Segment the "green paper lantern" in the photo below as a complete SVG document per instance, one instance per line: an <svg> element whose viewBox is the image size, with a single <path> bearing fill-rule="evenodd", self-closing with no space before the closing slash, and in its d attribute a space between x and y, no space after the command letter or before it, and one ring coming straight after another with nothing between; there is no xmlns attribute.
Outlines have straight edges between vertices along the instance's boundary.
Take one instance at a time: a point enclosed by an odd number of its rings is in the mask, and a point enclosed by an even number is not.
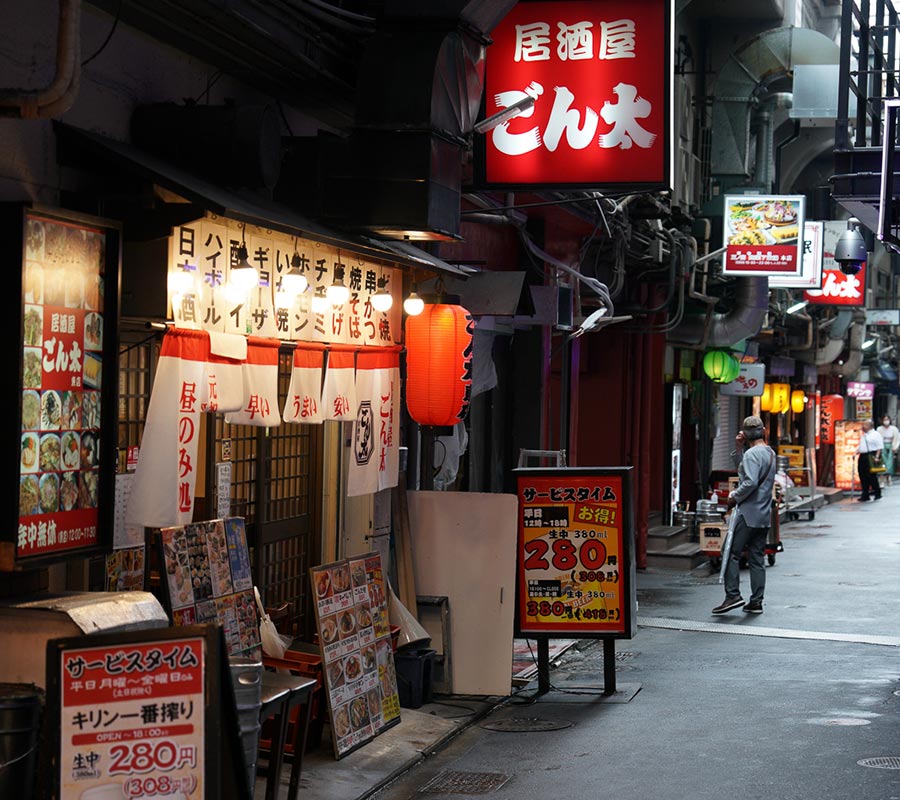
<svg viewBox="0 0 900 800"><path fill-rule="evenodd" d="M730 383L737 378L740 372L740 362L728 352L720 350L711 350L704 355L703 364L704 372L712 381L722 384Z"/></svg>

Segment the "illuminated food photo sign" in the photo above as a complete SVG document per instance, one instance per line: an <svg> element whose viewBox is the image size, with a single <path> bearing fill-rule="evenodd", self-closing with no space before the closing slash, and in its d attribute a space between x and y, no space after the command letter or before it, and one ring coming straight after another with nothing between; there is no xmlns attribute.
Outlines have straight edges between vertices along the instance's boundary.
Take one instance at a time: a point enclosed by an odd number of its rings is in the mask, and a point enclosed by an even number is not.
<svg viewBox="0 0 900 800"><path fill-rule="evenodd" d="M17 559L41 556L99 545L101 408L104 342L107 230L27 211L24 216L24 253L21 306L23 320L19 419L18 522L15 540Z"/></svg>
<svg viewBox="0 0 900 800"><path fill-rule="evenodd" d="M487 49L484 118L502 120L475 139L482 157L483 183L492 186L597 186L624 185L661 188L670 186L671 3L664 0L632 0L628 3L606 0L590 2L530 2L517 4L492 32L493 44Z"/></svg>
<svg viewBox="0 0 900 800"><path fill-rule="evenodd" d="M799 235L804 228L805 200L804 196L761 196L738 195L724 197L724 244L727 249L723 269L725 275L760 276L799 279L803 277L803 260L804 238Z"/></svg>

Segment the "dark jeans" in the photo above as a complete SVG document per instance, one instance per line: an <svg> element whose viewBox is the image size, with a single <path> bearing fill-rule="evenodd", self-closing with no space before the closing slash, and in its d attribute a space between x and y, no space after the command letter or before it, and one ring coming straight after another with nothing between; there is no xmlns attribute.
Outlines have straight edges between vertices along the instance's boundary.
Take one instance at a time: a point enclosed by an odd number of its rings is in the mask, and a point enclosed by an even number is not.
<svg viewBox="0 0 900 800"><path fill-rule="evenodd" d="M870 472L869 467L869 453L860 453L858 457L858 469L861 487L861 499L869 499L870 495L876 498L881 498L881 491L877 475Z"/></svg>
<svg viewBox="0 0 900 800"><path fill-rule="evenodd" d="M744 549L747 549L750 574L751 601L763 601L766 579L764 561L764 552L769 526L761 527L749 527L741 515L736 522L730 555L727 565L724 579L726 598L730 600L740 598L740 563Z"/></svg>

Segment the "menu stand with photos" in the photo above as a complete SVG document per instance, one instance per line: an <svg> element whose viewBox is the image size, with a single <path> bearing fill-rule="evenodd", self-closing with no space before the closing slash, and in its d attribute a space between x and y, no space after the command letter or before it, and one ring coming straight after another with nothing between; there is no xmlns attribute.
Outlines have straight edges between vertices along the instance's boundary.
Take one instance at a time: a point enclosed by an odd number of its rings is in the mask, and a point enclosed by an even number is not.
<svg viewBox="0 0 900 800"><path fill-rule="evenodd" d="M8 515L0 536L0 570L41 567L75 553L81 558L107 551L112 540L116 439L101 432L115 430L117 369L120 253L120 226L115 222L35 205L0 204L0 240L4 249L6 288L0 306L8 330L14 331L11 362L16 378L0 400L0 415L8 422L0 430L0 451L17 453L16 480L4 483L2 506Z"/></svg>
<svg viewBox="0 0 900 800"><path fill-rule="evenodd" d="M220 625L224 631L228 655L256 657L261 655L258 613L256 609L244 518L230 517L159 529L157 537L161 563L165 576L161 583L165 606L175 626L203 623Z"/></svg>
<svg viewBox="0 0 900 800"><path fill-rule="evenodd" d="M335 755L339 759L368 742L400 721L400 705L390 632L384 573L380 554L373 552L310 569L318 633L324 665L325 687L330 713Z"/></svg>
<svg viewBox="0 0 900 800"><path fill-rule="evenodd" d="M234 694L221 631L211 626L190 626L54 639L47 643L48 730L51 749L45 756L51 800L111 800L124 797L181 800L214 797L230 800L251 800L245 776Z"/></svg>

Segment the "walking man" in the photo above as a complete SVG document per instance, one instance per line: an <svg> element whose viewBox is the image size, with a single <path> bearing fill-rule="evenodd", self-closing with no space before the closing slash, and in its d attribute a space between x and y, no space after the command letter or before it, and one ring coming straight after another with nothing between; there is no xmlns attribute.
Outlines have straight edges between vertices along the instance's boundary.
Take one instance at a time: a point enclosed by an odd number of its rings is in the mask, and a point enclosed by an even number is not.
<svg viewBox="0 0 900 800"><path fill-rule="evenodd" d="M856 499L860 502L866 502L871 499L880 501L882 494L877 474L871 472L870 453L881 453L885 444L880 433L874 429L874 424L872 420L868 419L862 423L861 435L857 449L858 457L858 470L861 488L861 496Z"/></svg>
<svg viewBox="0 0 900 800"><path fill-rule="evenodd" d="M724 581L726 597L724 601L711 612L716 615L723 614L740 607L747 613L762 614L765 586L764 550L771 519L772 496L776 469L775 452L766 444L764 423L758 416L749 416L744 419L741 432L736 436L736 450L731 454L738 468L739 484L729 495L727 503L735 516L731 551L727 560ZM740 593L740 563L744 549L748 552L751 596L746 605Z"/></svg>

